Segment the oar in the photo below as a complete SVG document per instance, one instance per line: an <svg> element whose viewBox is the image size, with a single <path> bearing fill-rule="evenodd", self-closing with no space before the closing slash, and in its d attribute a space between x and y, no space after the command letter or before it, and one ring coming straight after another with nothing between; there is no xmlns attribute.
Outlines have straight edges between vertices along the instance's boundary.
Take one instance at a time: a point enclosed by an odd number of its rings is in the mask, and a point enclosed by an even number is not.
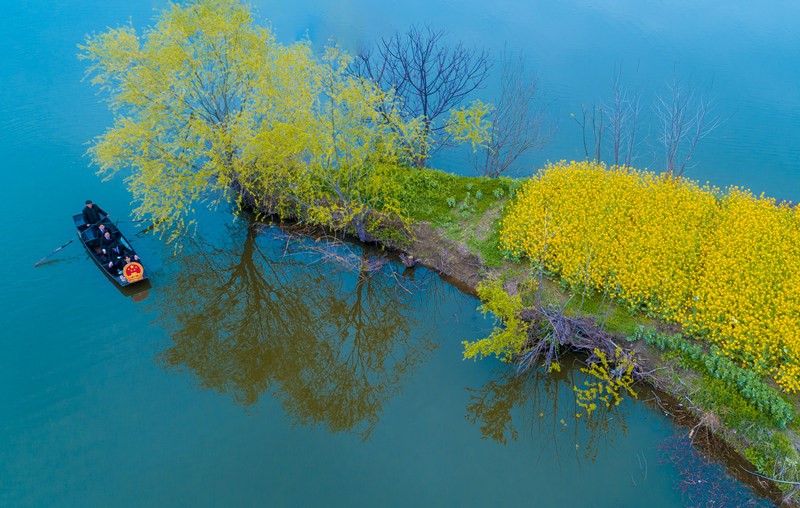
<svg viewBox="0 0 800 508"><path fill-rule="evenodd" d="M74 239L72 239L67 242L53 251L49 254L41 259L36 263L35 262L34 267L36 267L55 254L66 247L73 242Z"/></svg>
<svg viewBox="0 0 800 508"><path fill-rule="evenodd" d="M66 247L71 244L74 239L72 239L67 242L53 251L49 254L41 259L36 263L32 266L36 267L55 254ZM107 218L107 215L99 221L91 225L86 228L88 231L88 229L97 225Z"/></svg>

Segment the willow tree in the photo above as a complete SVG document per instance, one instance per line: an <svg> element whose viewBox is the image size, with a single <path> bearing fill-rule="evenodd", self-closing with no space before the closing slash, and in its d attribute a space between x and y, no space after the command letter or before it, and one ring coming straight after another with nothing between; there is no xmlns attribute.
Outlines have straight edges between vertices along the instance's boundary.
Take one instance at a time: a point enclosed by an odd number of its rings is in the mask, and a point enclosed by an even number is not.
<svg viewBox="0 0 800 508"><path fill-rule="evenodd" d="M389 210L391 204L376 195L382 187L374 181L382 168L408 155L397 150L401 136L414 135L414 121L402 123L389 107L394 100L366 81L343 75L347 56L330 47L321 58L315 55L308 40L286 45L278 43L270 28L256 26L249 7L236 0L198 0L181 5L172 4L161 13L155 25L139 34L131 25L88 37L79 57L91 63L87 73L107 96L114 115L114 125L96 139L89 152L100 173L109 178L124 168L140 216L171 220L173 239L194 222L194 208L200 201L212 204L238 196L271 212L297 216L319 223L362 230L368 207L377 204ZM374 113L380 104L381 116Z"/></svg>

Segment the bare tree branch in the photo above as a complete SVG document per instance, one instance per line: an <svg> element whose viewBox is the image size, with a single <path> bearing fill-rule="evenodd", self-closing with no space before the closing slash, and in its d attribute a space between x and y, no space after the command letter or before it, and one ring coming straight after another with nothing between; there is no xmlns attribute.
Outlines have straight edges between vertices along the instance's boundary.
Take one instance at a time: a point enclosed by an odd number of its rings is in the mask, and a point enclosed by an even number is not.
<svg viewBox="0 0 800 508"><path fill-rule="evenodd" d="M490 138L485 149L474 158L473 164L478 172L485 176L496 177L508 171L519 158L531 151L541 149L547 140L549 128L544 125L544 112L536 105L538 87L534 74L526 72L525 61L523 55L513 55L504 50L502 60L501 94L491 118L492 126L490 132Z"/></svg>
<svg viewBox="0 0 800 508"><path fill-rule="evenodd" d="M621 68L616 67L612 83L612 98L610 104L605 104L604 108L609 119L610 141L613 166L631 166L635 156L636 139L639 115L641 111L641 104L638 92L632 92L623 85Z"/></svg>
<svg viewBox="0 0 800 508"><path fill-rule="evenodd" d="M665 94L657 96L657 101L654 110L660 126L659 141L663 150L664 160L666 172L673 177L680 177L684 172L696 149L698 142L709 134L719 126L721 122L719 116L712 114L713 106L712 102L702 97L696 97L695 89L674 77Z"/></svg>
<svg viewBox="0 0 800 508"><path fill-rule="evenodd" d="M593 104L590 111L587 106L582 105L580 118L572 116L581 128L582 132L582 139L586 160L591 160L597 162L601 161L602 147L602 140L606 129L604 117L605 113L604 106ZM587 130L590 129L593 143L592 148L592 154L590 157Z"/></svg>
<svg viewBox="0 0 800 508"><path fill-rule="evenodd" d="M437 121L445 113L462 103L469 94L482 85L488 73L490 66L487 52L466 48L461 42L451 46L444 41L445 31L432 29L429 25L424 27L412 26L405 34L397 33L388 38L382 38L375 50L360 49L351 70L354 74L373 80L384 90L393 90L402 102L404 120L421 118L424 124L424 137L441 141L444 136L446 124ZM416 160L417 166L424 166L430 154L426 143Z"/></svg>

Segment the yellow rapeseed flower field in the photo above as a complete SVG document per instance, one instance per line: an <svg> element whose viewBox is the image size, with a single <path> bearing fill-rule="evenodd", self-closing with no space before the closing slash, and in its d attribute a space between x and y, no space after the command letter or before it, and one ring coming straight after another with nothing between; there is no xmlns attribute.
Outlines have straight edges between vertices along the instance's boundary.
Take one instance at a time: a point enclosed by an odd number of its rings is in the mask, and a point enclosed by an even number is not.
<svg viewBox="0 0 800 508"><path fill-rule="evenodd" d="M548 166L521 187L502 220L500 247L514 255L525 257L561 278L574 289L608 293L634 310L642 310L683 325L684 329L715 344L723 354L762 374L771 374L786 391L800 392L800 224L796 210L734 186L723 191L683 179L675 179L650 172L586 162L562 162Z"/></svg>

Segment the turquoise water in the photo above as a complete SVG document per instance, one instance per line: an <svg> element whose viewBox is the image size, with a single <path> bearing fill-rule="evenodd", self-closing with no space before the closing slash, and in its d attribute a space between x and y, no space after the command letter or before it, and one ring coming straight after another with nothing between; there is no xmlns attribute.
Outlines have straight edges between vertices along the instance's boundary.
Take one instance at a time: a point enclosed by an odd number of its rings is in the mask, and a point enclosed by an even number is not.
<svg viewBox="0 0 800 508"><path fill-rule="evenodd" d="M0 370L0 505L29 506L493 505L499 502L545 506L681 506L706 493L736 505L758 501L718 466L704 461L663 414L644 402L625 402L620 410L588 423L574 420L573 373L550 383L510 379L494 361L462 362L460 341L483 337L492 325L475 310L477 302L423 269L409 275L393 262L365 274L378 261L354 247L336 250L348 263L328 263L323 253L308 253L275 228L253 229L224 210L204 213L200 233L179 256L158 237L140 233L139 224L120 223L151 269L152 288L131 298L110 285L75 242L47 264L33 269L34 262L73 236L70 217L90 197L118 219L128 220L132 204L121 179L103 183L88 167L85 143L110 124L110 115L86 81L75 53L85 34L129 21L143 27L162 2L58 2L7 5L0 23L5 63L0 73L3 185L0 264L8 275L0 292L4 348ZM674 69L704 86L712 80L717 103L727 120L701 147L689 176L720 185L738 184L791 200L796 190L798 128L791 121L798 111L796 33L791 26L799 8L788 2L767 8L729 3L723 12L696 3L493 2L491 6L444 2L411 2L401 11L382 4L301 2L281 6L255 3L260 14L270 18L283 41L308 33L315 42L334 36L348 48L415 23L432 23L469 43L497 50L504 43L525 51L538 75L547 109L559 129L552 142L530 162L534 167L549 159L579 157L580 134L567 114L603 97L616 64L649 94L671 78ZM460 154L444 153L435 161L440 167L466 173ZM698 492L687 487L699 475L715 488Z"/></svg>

